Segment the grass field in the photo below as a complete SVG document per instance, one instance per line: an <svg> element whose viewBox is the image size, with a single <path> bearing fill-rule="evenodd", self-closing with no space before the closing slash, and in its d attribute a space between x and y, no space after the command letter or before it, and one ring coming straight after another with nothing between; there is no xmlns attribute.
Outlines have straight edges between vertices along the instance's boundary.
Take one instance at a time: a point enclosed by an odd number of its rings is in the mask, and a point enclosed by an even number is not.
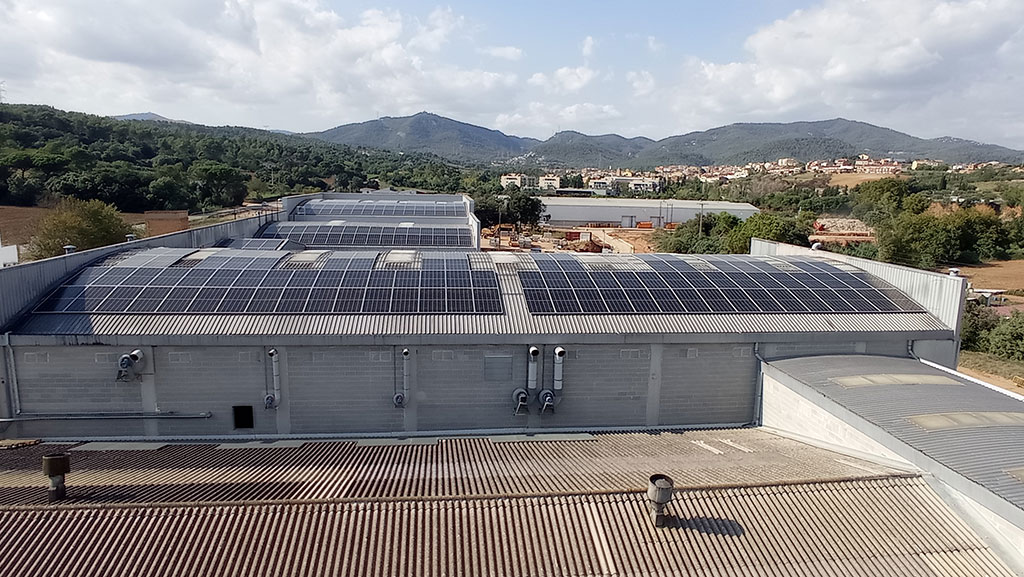
<svg viewBox="0 0 1024 577"><path fill-rule="evenodd" d="M1015 289L1020 290L1024 289L1024 260L1013 260L1009 261L995 261L981 265L973 266L960 266L961 275L967 277L974 286L980 288L1011 290Z"/></svg>
<svg viewBox="0 0 1024 577"><path fill-rule="evenodd" d="M1011 391L1024 394L1024 387L1017 384L1012 380L1014 376L1024 377L1024 362L1010 361L990 354L970 351L961 351L960 362L958 367L960 371Z"/></svg>
<svg viewBox="0 0 1024 577"><path fill-rule="evenodd" d="M998 185L1003 184L1010 186L1019 186L1024 185L1024 180L1014 180L1010 181L986 181L971 183L976 186L977 190L983 192L988 192L994 190Z"/></svg>

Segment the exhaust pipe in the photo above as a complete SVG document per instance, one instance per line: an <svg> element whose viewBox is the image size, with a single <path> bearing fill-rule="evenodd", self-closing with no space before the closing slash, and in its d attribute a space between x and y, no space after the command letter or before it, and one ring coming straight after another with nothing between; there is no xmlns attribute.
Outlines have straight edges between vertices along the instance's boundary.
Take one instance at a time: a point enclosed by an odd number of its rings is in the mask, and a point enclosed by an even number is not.
<svg viewBox="0 0 1024 577"><path fill-rule="evenodd" d="M665 513L665 507L672 500L674 488L674 483L672 479L666 475L662 474L656 474L649 477L649 484L647 492L647 498L652 520L656 527L664 527L668 517Z"/></svg>
<svg viewBox="0 0 1024 577"><path fill-rule="evenodd" d="M566 354L566 350L563 347L559 346L554 349L554 369L553 386L556 391L561 391L563 387L563 361Z"/></svg>
<svg viewBox="0 0 1024 577"><path fill-rule="evenodd" d="M46 455L42 457L42 466L43 474L49 478L48 501L51 503L66 500L66 494L65 475L70 472L70 455L66 453L59 453Z"/></svg>
<svg viewBox="0 0 1024 577"><path fill-rule="evenodd" d="M531 391L537 390L537 367L540 350L537 346L530 346L529 351L528 378L527 388Z"/></svg>

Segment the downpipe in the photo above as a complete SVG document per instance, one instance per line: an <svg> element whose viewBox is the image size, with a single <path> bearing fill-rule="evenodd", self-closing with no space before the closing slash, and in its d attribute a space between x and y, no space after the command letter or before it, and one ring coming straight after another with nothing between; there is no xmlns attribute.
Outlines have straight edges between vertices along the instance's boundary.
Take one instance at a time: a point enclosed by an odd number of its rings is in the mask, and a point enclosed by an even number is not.
<svg viewBox="0 0 1024 577"><path fill-rule="evenodd" d="M10 332L3 333L3 343L6 361L7 373L7 393L10 409L12 416L21 415L20 397L14 351L10 343Z"/></svg>
<svg viewBox="0 0 1024 577"><path fill-rule="evenodd" d="M751 425L757 427L762 426L763 416L763 398L764 380L763 365L767 363L764 358L760 355L759 348L760 342L754 344L753 351L755 358L759 361L754 403L754 418Z"/></svg>

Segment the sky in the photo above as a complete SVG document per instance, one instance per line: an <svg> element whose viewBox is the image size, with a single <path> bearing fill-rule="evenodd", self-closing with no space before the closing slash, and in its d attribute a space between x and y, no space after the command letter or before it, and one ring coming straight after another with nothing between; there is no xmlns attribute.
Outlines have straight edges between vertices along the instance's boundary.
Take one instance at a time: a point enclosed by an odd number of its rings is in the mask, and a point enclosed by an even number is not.
<svg viewBox="0 0 1024 577"><path fill-rule="evenodd" d="M739 122L784 122L842 117L884 126L925 138L953 136L1024 149L1024 0L769 0L561 1L473 2L289 0L0 0L0 78L5 102L35 103L104 115L150 112L209 125L239 125L307 132L387 116L401 116L427 111L516 135L545 139L560 130L657 138Z"/></svg>

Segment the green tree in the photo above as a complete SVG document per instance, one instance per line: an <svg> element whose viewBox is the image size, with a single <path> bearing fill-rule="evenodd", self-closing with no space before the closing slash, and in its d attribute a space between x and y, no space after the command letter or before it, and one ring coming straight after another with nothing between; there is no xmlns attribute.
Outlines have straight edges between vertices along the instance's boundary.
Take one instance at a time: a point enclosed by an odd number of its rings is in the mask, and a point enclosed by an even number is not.
<svg viewBox="0 0 1024 577"><path fill-rule="evenodd" d="M239 169L221 163L208 161L199 161L189 168L188 175L198 200L198 204L205 208L214 208L236 206L241 205L248 192L246 186L247 179Z"/></svg>
<svg viewBox="0 0 1024 577"><path fill-rule="evenodd" d="M514 191L507 194L507 207L509 214L509 222L514 222L519 230L524 225L536 226L539 222L544 212L545 208L543 203L539 198L522 191Z"/></svg>
<svg viewBox="0 0 1024 577"><path fill-rule="evenodd" d="M1009 360L1024 361L1024 314L1016 310L1010 318L1002 321L989 332L989 353Z"/></svg>
<svg viewBox="0 0 1024 577"><path fill-rule="evenodd" d="M43 218L39 225L37 234L32 238L28 251L30 258L37 259L50 257L63 254L65 245L73 245L82 250L123 242L126 234L132 233L132 227L125 222L115 207L97 200L88 201L72 198L65 198L60 202L52 213Z"/></svg>

